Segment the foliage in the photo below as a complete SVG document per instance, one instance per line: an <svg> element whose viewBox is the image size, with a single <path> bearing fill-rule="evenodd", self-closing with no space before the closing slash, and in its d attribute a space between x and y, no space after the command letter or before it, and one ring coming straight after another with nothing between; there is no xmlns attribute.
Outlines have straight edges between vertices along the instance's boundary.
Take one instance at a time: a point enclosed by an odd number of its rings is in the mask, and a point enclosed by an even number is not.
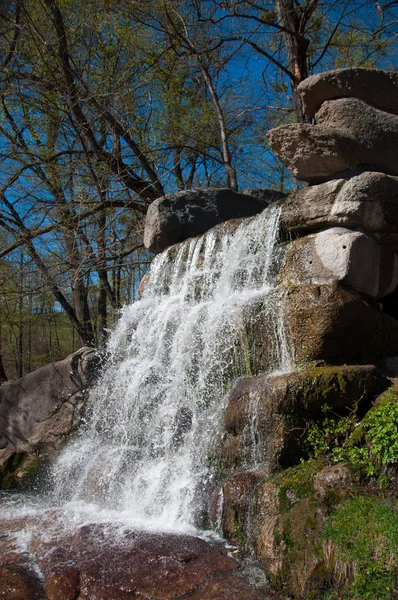
<svg viewBox="0 0 398 600"><path fill-rule="evenodd" d="M368 412L362 422L358 422L355 408L349 415L341 417L332 414L330 409L326 404L322 409L327 415L321 423L314 423L310 425L307 434L307 444L311 455L317 457L327 454L333 463L345 461L365 477L377 477L380 486L384 486L388 479L388 472L398 464L398 397L391 387L382 397L380 402Z"/></svg>
<svg viewBox="0 0 398 600"><path fill-rule="evenodd" d="M343 588L344 598L355 600L387 600L393 597L395 573L398 566L398 505L396 501L388 503L377 498L358 496L344 501L330 516L323 533L325 553L329 563L329 567L333 569L337 588ZM341 598L341 593L335 592L326 596L329 600Z"/></svg>

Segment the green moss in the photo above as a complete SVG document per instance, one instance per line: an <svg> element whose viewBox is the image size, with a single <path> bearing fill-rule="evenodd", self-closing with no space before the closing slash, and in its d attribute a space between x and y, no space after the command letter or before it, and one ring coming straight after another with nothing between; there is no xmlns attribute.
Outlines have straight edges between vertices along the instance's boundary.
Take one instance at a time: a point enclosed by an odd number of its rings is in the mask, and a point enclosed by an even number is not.
<svg viewBox="0 0 398 600"><path fill-rule="evenodd" d="M45 459L41 456L37 454L15 453L7 460L3 467L3 473L1 479L0 488L3 490L28 489L34 489L38 479L42 474L46 465Z"/></svg>
<svg viewBox="0 0 398 600"><path fill-rule="evenodd" d="M278 490L279 509L281 513L288 512L295 503L309 496L313 493L313 481L315 476L323 466L322 461L310 460L294 467L287 469L273 479L273 483L277 486Z"/></svg>
<svg viewBox="0 0 398 600"><path fill-rule="evenodd" d="M334 398L338 398L346 393L346 381L343 373L338 369L331 367L318 367L311 369L306 369L303 379L300 391L306 407L316 404L321 405L327 402L332 403Z"/></svg>

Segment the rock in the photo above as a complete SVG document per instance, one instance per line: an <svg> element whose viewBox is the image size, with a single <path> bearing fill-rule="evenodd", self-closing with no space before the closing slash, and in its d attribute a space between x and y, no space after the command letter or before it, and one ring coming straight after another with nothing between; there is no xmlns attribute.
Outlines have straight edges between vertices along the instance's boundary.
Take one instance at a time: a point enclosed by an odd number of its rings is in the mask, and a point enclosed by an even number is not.
<svg viewBox="0 0 398 600"><path fill-rule="evenodd" d="M150 275L148 271L147 273L145 273L140 282L138 291L138 295L139 299L142 299L144 296L145 288L149 280Z"/></svg>
<svg viewBox="0 0 398 600"><path fill-rule="evenodd" d="M204 189L182 191L161 197L152 202L148 208L145 224L144 241L145 247L152 252L158 253L175 244L183 241L190 237L202 234L219 223L232 219L254 216L265 209L265 201L246 194L240 194L230 189L224 188L208 188Z"/></svg>
<svg viewBox="0 0 398 600"><path fill-rule="evenodd" d="M364 171L349 178L332 180L324 183L303 188L289 195L282 205L281 223L286 230L294 234L308 232L313 230L339 226L351 228L360 228L396 251L398 250L398 213L396 209L398 201L398 177L389 176L381 173Z"/></svg>
<svg viewBox="0 0 398 600"><path fill-rule="evenodd" d="M27 551L21 545L20 538L13 532L7 535L2 528L2 534L0 538L0 598L7 600L43 600L43 586L34 561Z"/></svg>
<svg viewBox="0 0 398 600"><path fill-rule="evenodd" d="M398 114L398 73L366 68L346 68L325 72L308 77L299 85L298 90L302 98L304 113L309 116L314 116L324 101L342 98L356 98L363 101L372 106L391 113Z"/></svg>
<svg viewBox="0 0 398 600"><path fill-rule="evenodd" d="M398 321L374 308L356 296L340 288L335 284L323 285L289 286L285 300L286 327L290 333L291 344L294 350L296 365L304 364L316 360L324 360L330 364L358 363L365 364L387 356L398 354ZM262 344L257 335L257 344ZM261 324L257 325L261 332Z"/></svg>
<svg viewBox="0 0 398 600"><path fill-rule="evenodd" d="M348 466L342 463L326 467L315 476L313 484L315 493L322 497L326 497L328 490L339 488L338 489L350 487L354 483L352 474Z"/></svg>
<svg viewBox="0 0 398 600"><path fill-rule="evenodd" d="M271 148L296 178L310 182L319 182L337 174L354 169L359 166L370 166L372 171L380 168L393 174L398 172L398 162L396 151L398 140L398 117L369 106L359 100L351 99L343 99L325 102L317 114L317 125L297 124L282 126L268 131L267 138Z"/></svg>
<svg viewBox="0 0 398 600"><path fill-rule="evenodd" d="M291 284L286 287L282 296L282 289L278 289L249 303L245 308L242 315L241 347L245 350L250 371L254 375L267 372L272 368L281 368L281 347L287 349L299 367L315 361L324 361L330 365L353 364L367 364L398 354L398 320L381 311L356 295L340 288L338 284L296 285ZM271 308L275 302L283 314L284 326L278 329L277 316ZM284 370L289 368L286 364Z"/></svg>
<svg viewBox="0 0 398 600"><path fill-rule="evenodd" d="M279 275L280 285L317 284L325 284L338 282L345 286L370 298L381 298L391 293L398 286L398 256L389 249L362 233L343 228L332 228L321 232L307 236L291 242L287 247L284 259Z"/></svg>
<svg viewBox="0 0 398 600"><path fill-rule="evenodd" d="M285 198L287 194L276 190L257 188L250 188L243 190L243 194L249 195L263 202L264 204L264 208L273 202L277 202Z"/></svg>
<svg viewBox="0 0 398 600"><path fill-rule="evenodd" d="M312 500L314 476L323 465L310 461L277 475L271 480L261 479L261 472L252 472L250 475L254 486L242 485L245 474L237 474L223 483L224 498L223 523L223 535L232 542L236 542L236 530L242 529L247 548L252 548L259 557L266 573L270 580L276 587L297 598L306 598L309 583L316 570L322 562L322 556L317 556L314 548L320 536L328 509L317 502L315 507Z"/></svg>
<svg viewBox="0 0 398 600"><path fill-rule="evenodd" d="M86 391L94 382L99 364L99 357L95 350L90 348L83 348L63 360L47 365L17 380L4 383L0 386L0 466L3 472L3 488L6 475L14 488L19 479L21 483L26 475L31 475L40 465L41 457L52 455L76 429L84 413Z"/></svg>
<svg viewBox="0 0 398 600"><path fill-rule="evenodd" d="M304 124L293 124L278 127L267 132L267 139L272 150L289 170L297 179L312 182L319 182L326 179L331 175L355 168L358 164L355 158L358 154L358 147L354 140L331 128Z"/></svg>
<svg viewBox="0 0 398 600"><path fill-rule="evenodd" d="M280 375L262 375L240 379L229 393L224 418L225 431L215 451L215 462L224 475L256 468L261 470L263 476L269 476L285 468L296 465L299 460L308 456L303 434L309 422L323 421L324 417L322 408L326 404L338 414L344 414L358 404L362 413L369 408L377 395L389 386L389 382L376 367L369 365L354 365L335 367L317 367Z"/></svg>
<svg viewBox="0 0 398 600"><path fill-rule="evenodd" d="M0 552L0 571L20 568L21 563L30 565L32 571L41 572L40 595L11 595L19 581L16 576L0 579L0 597L18 600L128 600L132 598L155 598L159 600L176 600L184 596L201 600L262 600L266 598L264 588L256 588L245 577L239 564L225 553L218 550L202 539L190 535L134 531L125 526L107 524L88 524L75 528L63 520L62 515L52 511L46 515L42 516L29 531L30 544L23 556L17 552L13 555ZM7 522L3 520L1 524L4 534L0 546L13 538L15 523L11 522L8 531ZM25 523L25 533L29 528L29 523Z"/></svg>

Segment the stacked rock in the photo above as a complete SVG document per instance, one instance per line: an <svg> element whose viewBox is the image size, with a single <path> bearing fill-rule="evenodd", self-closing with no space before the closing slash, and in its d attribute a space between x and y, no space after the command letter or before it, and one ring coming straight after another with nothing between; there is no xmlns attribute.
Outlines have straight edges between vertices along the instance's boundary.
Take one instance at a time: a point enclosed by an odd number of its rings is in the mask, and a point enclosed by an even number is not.
<svg viewBox="0 0 398 600"><path fill-rule="evenodd" d="M315 124L296 124L279 127L270 131L267 136L272 149L293 175L311 185L290 195L283 205L282 224L294 237L303 236L289 244L281 272L281 282L297 285L338 283L366 298L380 300L395 290L398 284L398 155L398 73L359 68L330 71L306 79L298 88L302 98L305 113L315 118Z"/></svg>

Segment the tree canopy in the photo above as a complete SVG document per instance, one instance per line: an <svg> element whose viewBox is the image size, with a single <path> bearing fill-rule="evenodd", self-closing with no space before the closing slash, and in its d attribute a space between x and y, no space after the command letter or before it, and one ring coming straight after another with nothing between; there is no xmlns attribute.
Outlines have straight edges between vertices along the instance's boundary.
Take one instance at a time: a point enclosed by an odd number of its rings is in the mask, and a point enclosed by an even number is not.
<svg viewBox="0 0 398 600"><path fill-rule="evenodd" d="M0 82L0 270L15 282L2 288L0 306L14 306L14 312L52 310L66 315L83 344L102 344L120 305L131 300L139 280L151 259L142 247L143 217L150 202L167 192L205 186L289 188L291 177L267 148L264 135L270 127L304 117L296 90L299 83L312 73L336 67L365 66L396 69L396 22L398 2L367 0L146 0L122 0L116 3L105 0L15 0L0 9L1 51ZM17 289L25 301L10 304L10 294L16 299ZM26 302L26 297L41 299L45 294L46 302ZM31 276L25 276L28 263Z"/></svg>

